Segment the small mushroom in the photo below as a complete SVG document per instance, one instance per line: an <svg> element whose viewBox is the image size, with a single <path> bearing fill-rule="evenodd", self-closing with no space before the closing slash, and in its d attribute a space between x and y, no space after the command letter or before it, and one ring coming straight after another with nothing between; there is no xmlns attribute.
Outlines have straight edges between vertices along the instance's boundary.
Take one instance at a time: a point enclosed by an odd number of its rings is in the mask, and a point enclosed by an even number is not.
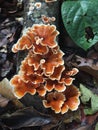
<svg viewBox="0 0 98 130"><path fill-rule="evenodd" d="M41 8L41 2L37 2L36 1L35 6L37 9Z"/></svg>
<svg viewBox="0 0 98 130"><path fill-rule="evenodd" d="M38 83L37 85L30 83L32 82L27 82L27 83L23 81L19 75L15 75L11 80L10 82L11 84L14 88L14 93L16 97L20 99L21 98L28 92L29 93L33 95L36 93L36 89L34 89L38 87Z"/></svg>
<svg viewBox="0 0 98 130"><path fill-rule="evenodd" d="M69 109L73 111L77 110L80 103L79 96L80 96L80 92L79 91L75 86L72 85L68 87L67 86L64 92L58 92L56 91L48 93L45 99L44 101L43 99L43 104L45 107L46 108L52 108L50 109L54 110L55 113L60 113L62 114L66 113Z"/></svg>
<svg viewBox="0 0 98 130"><path fill-rule="evenodd" d="M66 72L66 75L72 76L76 75L79 71L77 68L73 68L72 70Z"/></svg>
<svg viewBox="0 0 98 130"><path fill-rule="evenodd" d="M42 43L41 41L41 45L46 46L48 46L50 48L55 48L53 47L57 46L56 40L56 36L60 33L56 30L56 26L52 25L47 24L49 25L41 24L43 25L37 25L37 24L33 26L31 30L37 35L35 36L41 37L39 38L43 38Z"/></svg>
<svg viewBox="0 0 98 130"><path fill-rule="evenodd" d="M27 35L25 35L21 37L15 45L14 43L14 47L13 45L12 51L15 53L19 51L19 50L23 50L32 48L33 45L31 41Z"/></svg>
<svg viewBox="0 0 98 130"><path fill-rule="evenodd" d="M62 94L64 93L52 92L48 94L46 98L46 100L43 100L43 104L45 108L50 108L56 112L54 113L60 113L61 112L61 108L64 103L65 99L65 96Z"/></svg>
<svg viewBox="0 0 98 130"><path fill-rule="evenodd" d="M29 81L28 82L24 82L21 78L20 75L15 75L10 81L10 82L14 88L13 91L14 89L14 93L16 97L20 99L21 98L27 93L30 93L32 95L36 94L36 92L38 92L40 96L44 96L46 93L46 91L43 85L38 83L36 83L36 84Z"/></svg>
<svg viewBox="0 0 98 130"><path fill-rule="evenodd" d="M72 85L67 87L66 88L66 89L63 93L66 98L66 100L63 105L62 108L61 113L64 114L67 110L68 109L72 110L73 111L77 110L80 103L79 97L80 95L79 89Z"/></svg>

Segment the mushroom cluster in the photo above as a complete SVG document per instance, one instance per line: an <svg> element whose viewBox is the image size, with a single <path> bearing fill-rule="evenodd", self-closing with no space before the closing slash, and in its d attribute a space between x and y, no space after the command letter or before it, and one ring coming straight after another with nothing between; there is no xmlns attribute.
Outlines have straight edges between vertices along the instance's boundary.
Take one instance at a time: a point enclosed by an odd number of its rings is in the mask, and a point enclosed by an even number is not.
<svg viewBox="0 0 98 130"><path fill-rule="evenodd" d="M72 85L73 80L74 80L73 76L78 73L78 69L77 68L73 68L73 69L69 71L70 70L65 69L63 57L64 54L60 49L56 41L56 38L59 33L54 25L43 25L45 24L39 25L35 24L30 28L28 28L26 33L24 34L23 35L13 47L12 50L15 54L17 52L20 50L27 50L28 52L27 56L24 59L21 63L20 68L20 69L17 75L13 76L11 80L10 81L13 87L14 87L14 91L15 95L19 98L21 98L27 93L29 93L33 95L37 93L38 95L43 97L43 104L46 108L50 108L56 112L54 113L60 113L65 114L68 110L68 109L72 110L76 110L77 109L80 102L79 99L80 92L79 91L76 87Z"/></svg>

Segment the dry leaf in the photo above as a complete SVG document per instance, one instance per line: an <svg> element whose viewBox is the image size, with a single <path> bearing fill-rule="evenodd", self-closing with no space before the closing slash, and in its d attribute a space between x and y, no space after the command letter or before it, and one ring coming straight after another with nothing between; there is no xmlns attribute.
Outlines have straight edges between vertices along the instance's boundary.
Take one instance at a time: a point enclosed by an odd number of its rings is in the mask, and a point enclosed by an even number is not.
<svg viewBox="0 0 98 130"><path fill-rule="evenodd" d="M68 123L69 123L73 121L78 121L78 123L81 119L81 117L80 110L79 110L72 112L73 111L69 111L68 114L67 112L63 121L65 124ZM69 119L69 117L70 117L70 118Z"/></svg>
<svg viewBox="0 0 98 130"><path fill-rule="evenodd" d="M75 56L75 57L74 61L72 61L72 65L73 65L81 70L86 72L93 76L96 80L98 83L98 60L94 61L94 59L90 59L89 57L89 59L83 58L79 56Z"/></svg>
<svg viewBox="0 0 98 130"><path fill-rule="evenodd" d="M16 107L17 106L19 108L23 107L22 103L16 98L13 92L12 87L10 84L9 80L6 78L4 78L0 83L0 94L4 97L10 100L12 100Z"/></svg>
<svg viewBox="0 0 98 130"><path fill-rule="evenodd" d="M89 125L82 126L76 129L75 130L91 130L90 126ZM74 130L74 129L73 129Z"/></svg>
<svg viewBox="0 0 98 130"><path fill-rule="evenodd" d="M95 60L94 59L90 59L90 58L83 58L79 56L76 56L76 62L78 62L79 64L78 64L78 67L84 67L85 66L85 67L90 67L91 69L93 69L93 70L98 70L98 59L95 59ZM79 63L80 62L80 63Z"/></svg>
<svg viewBox="0 0 98 130"><path fill-rule="evenodd" d="M16 99L16 98L12 91L12 86L10 84L8 79L6 78L4 78L0 83L0 94L5 97L11 100Z"/></svg>
<svg viewBox="0 0 98 130"><path fill-rule="evenodd" d="M6 98L1 95L0 96L0 107L4 107L8 104L9 100L9 99Z"/></svg>
<svg viewBox="0 0 98 130"><path fill-rule="evenodd" d="M15 112L9 115L4 115L6 116L1 117L1 122L6 126L12 129L18 129L23 127L36 126L43 126L52 122L52 117L46 114L41 113L33 108L34 107L29 107L22 109Z"/></svg>

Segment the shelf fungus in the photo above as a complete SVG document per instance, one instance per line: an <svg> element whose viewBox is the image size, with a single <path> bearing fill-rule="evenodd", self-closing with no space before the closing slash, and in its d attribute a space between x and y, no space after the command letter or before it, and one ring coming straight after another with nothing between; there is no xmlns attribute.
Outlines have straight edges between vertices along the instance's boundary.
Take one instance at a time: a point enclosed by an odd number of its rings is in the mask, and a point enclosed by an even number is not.
<svg viewBox="0 0 98 130"><path fill-rule="evenodd" d="M30 49L33 45L28 36L26 35L22 36L18 41L17 44L14 45L12 49L12 51L16 53L17 52L19 51L17 50L21 50Z"/></svg>
<svg viewBox="0 0 98 130"><path fill-rule="evenodd" d="M66 88L66 86L62 83L60 83L56 80L54 80L46 79L45 88L47 91L52 91L54 89L59 92L63 92Z"/></svg>
<svg viewBox="0 0 98 130"><path fill-rule="evenodd" d="M13 47L12 50L15 53L19 51L26 50L27 50L28 54L27 55L21 63L20 68L20 69L17 75L13 76L10 82L13 87L14 92L15 94L18 98L22 98L26 93L29 93L33 95L37 93L37 94L41 96L43 101L43 105L47 108L50 108L56 112L54 113L60 113L65 114L68 110L68 109L72 110L72 111L77 109L79 104L79 97L80 93L78 89L72 85L73 80L75 79L74 76L78 73L78 69L76 68L71 69L73 70L67 70L67 68L65 68L64 63L63 57L64 53L60 50L60 48L57 43L56 38L59 33L54 25L49 25L40 24L42 25L35 24L37 25L34 25L30 28L28 28L24 36L24 33L23 35Z"/></svg>
<svg viewBox="0 0 98 130"><path fill-rule="evenodd" d="M78 107L80 103L79 96L80 96L80 92L79 91L75 86L72 85L67 87L66 88L64 92L56 92L58 91L51 92L47 94L45 100L43 100L43 104L45 107L46 108L50 108L56 112L54 113L59 113L63 114L67 112L69 109L73 111L76 110L77 110Z"/></svg>
<svg viewBox="0 0 98 130"><path fill-rule="evenodd" d="M44 96L46 93L46 91L42 83L41 84L37 83L38 84L33 84L33 83L29 81L30 82L25 82L21 79L20 75L16 75L11 79L10 83L11 81L11 83L14 87L13 91L16 97L20 99L21 98L27 93L31 93L29 94L34 95L37 91L40 96Z"/></svg>
<svg viewBox="0 0 98 130"><path fill-rule="evenodd" d="M56 36L60 33L55 29L57 28L53 25L46 25L42 24L42 25L35 24L35 25L32 26L34 27L28 28L28 30L25 35L23 35L13 47L12 50L14 52L16 52L20 50L24 50L27 49L27 50L32 48L36 51L34 52L40 54L47 53L48 49L47 47L51 48L55 48L53 47L57 46L56 40ZM44 48L44 52L43 50ZM43 52L40 52L41 51Z"/></svg>

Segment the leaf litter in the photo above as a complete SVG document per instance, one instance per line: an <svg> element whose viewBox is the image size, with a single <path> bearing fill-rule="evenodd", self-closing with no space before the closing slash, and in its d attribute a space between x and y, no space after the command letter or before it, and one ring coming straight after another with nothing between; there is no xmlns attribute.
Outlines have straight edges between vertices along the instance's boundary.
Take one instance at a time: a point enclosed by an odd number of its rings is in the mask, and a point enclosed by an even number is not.
<svg viewBox="0 0 98 130"><path fill-rule="evenodd" d="M15 0L11 5L10 0L9 0L2 2L2 0L0 2L0 7L3 11L2 15L0 12L0 18L1 16L0 23L0 77L0 86L3 85L3 87L0 87L0 119L1 129L5 128L5 125L9 130L9 128L16 129L20 129L22 128L23 130L27 129L23 127L28 127L28 130L34 128L32 129L36 130L37 128L33 126L39 126L38 129L48 130L53 130L57 129L62 130L66 129L67 130L97 130L98 128L97 121L98 123L98 95L97 97L98 91L98 53L97 45L96 43L93 47L91 43L90 43L92 47L86 52L80 48L76 46L69 36L68 36L66 32L65 39L63 39L64 35L61 30L60 28L60 36L62 39L64 44L62 47L62 43L59 43L61 48L62 48L63 52L65 52L64 58L65 62L65 66L69 67L69 68L73 67L73 66L78 68L79 69L79 73L76 77L74 83L78 88L80 85L81 95L81 104L77 112L70 112L64 115L65 116L59 115L54 115L54 113L42 107L42 104L40 99L37 95L33 98L29 95L28 94L20 100L15 101L13 93L11 93L12 90L8 88L10 88L9 79L16 73L17 69L17 59L17 55L12 53L11 49L13 45L18 39L20 35L22 30L22 26L20 22L16 20L15 16L16 17L21 15L22 14L18 12L22 10L23 10L23 2L20 7L16 8L16 6L17 0ZM90 38L93 42L95 33L93 33L94 29L90 28L86 28L86 31L84 28L85 34L86 42L90 41ZM90 47L83 45L85 50ZM11 18L7 17L5 16L12 16ZM67 45L65 41L65 40L67 40ZM18 124L16 121L18 118ZM8 9L5 8L8 7ZM13 7L12 9L10 8Z"/></svg>

